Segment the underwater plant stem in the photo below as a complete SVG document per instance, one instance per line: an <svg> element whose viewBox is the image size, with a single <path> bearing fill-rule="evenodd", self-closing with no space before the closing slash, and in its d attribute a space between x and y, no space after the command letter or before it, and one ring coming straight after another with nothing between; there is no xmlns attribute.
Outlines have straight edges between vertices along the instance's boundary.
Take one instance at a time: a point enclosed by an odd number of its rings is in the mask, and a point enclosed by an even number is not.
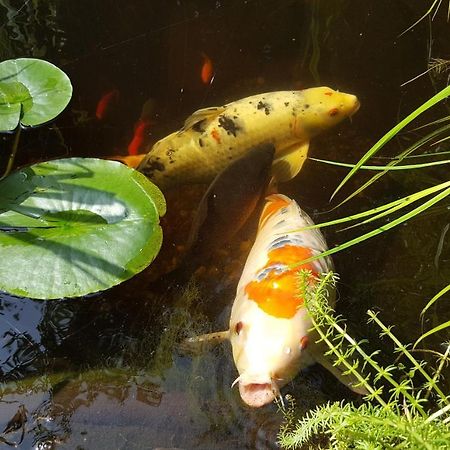
<svg viewBox="0 0 450 450"><path fill-rule="evenodd" d="M449 402L446 396L437 385L435 379L430 377L429 375L406 348L390 331L388 327L387 327L378 319L377 314L370 310L368 312L369 317L378 325L385 335L386 334L391 339L399 350L411 361L413 365L424 377L429 383L429 389L434 389L444 403L445 402L448 406Z"/></svg>
<svg viewBox="0 0 450 450"><path fill-rule="evenodd" d="M2 180L11 172L14 162L18 147L21 131L22 127L21 129L20 122L16 130L13 145L8 161L7 166L4 173L3 174L0 178L0 180Z"/></svg>
<svg viewBox="0 0 450 450"><path fill-rule="evenodd" d="M447 345L446 351L440 361L439 366L435 373L433 377L433 384L430 384L427 390L425 397L425 399L428 399L430 394L431 394L432 387L437 385L437 382L441 374L445 364L448 362L450 353L450 345ZM450 408L450 404L447 404L446 408Z"/></svg>
<svg viewBox="0 0 450 450"><path fill-rule="evenodd" d="M311 305L306 296L307 302L307 308L312 319L314 328L329 348L331 353L337 357L336 365L342 364L347 368L348 372L354 375L369 392L369 396L374 398L385 408L391 407L378 395L380 391L369 385L368 381L356 369L355 365L348 362L347 357L338 347L342 344L340 342L337 347L328 337L330 334L328 330L324 332L320 327L325 325L334 329L340 337L348 342L351 348L355 350L363 359L368 364L390 384L405 397L422 417L427 417L426 413L419 401L410 394L405 387L398 383L390 374L388 370L382 367L369 355L360 346L337 322L330 312L332 309L327 305L322 292L333 277L333 273L329 272L320 282L316 292L315 302ZM375 313L368 311L369 316ZM441 392L436 386L436 392ZM427 379L432 380L426 373ZM416 361L414 359L415 364L418 365ZM397 343L401 346L401 342Z"/></svg>
<svg viewBox="0 0 450 450"><path fill-rule="evenodd" d="M371 396L375 398L383 408L388 408L388 406L378 393L356 369L353 364L349 363L346 358L342 358L342 353L331 341L328 337L328 334L321 329L321 325L315 318L314 312L311 317L314 328L333 354L335 355L338 361L338 365L343 364L349 372L357 378L360 384L368 390ZM320 317L324 319L329 327L330 325L338 330L339 335L344 337L351 344L352 348L356 348L359 353L362 351L356 341L348 335L324 309L322 306L321 301L326 299L317 299L328 284L333 282L333 272L328 272L325 277L320 280L320 284L317 288L316 301L313 308L317 308Z"/></svg>

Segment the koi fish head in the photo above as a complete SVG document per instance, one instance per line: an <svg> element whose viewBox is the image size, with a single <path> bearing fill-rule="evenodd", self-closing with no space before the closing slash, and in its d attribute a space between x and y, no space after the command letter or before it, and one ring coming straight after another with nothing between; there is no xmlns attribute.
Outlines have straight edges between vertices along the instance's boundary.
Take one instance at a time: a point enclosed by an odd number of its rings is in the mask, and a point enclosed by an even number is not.
<svg viewBox="0 0 450 450"><path fill-rule="evenodd" d="M278 318L265 313L255 302L247 300L239 303L238 307L233 311L230 323L230 339L232 347L234 360L239 376L233 384L238 383L241 398L248 406L259 407L269 403L280 396L280 388L293 379L303 365L305 366L311 363L309 356L304 353L308 342L307 333L311 323L305 308L300 308L292 319Z"/></svg>
<svg viewBox="0 0 450 450"><path fill-rule="evenodd" d="M294 125L294 133L303 133L307 132L308 136L313 136L326 129L330 128L340 122L344 119L351 116L358 111L360 104L358 98L354 95L336 91L327 87L317 87L300 91L299 102L296 109L296 119Z"/></svg>

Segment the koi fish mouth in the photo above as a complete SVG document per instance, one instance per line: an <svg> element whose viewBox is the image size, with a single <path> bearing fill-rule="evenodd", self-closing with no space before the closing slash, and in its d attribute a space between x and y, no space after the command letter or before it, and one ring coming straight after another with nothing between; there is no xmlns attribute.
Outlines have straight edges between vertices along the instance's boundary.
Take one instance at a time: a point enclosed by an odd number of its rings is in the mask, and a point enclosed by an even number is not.
<svg viewBox="0 0 450 450"><path fill-rule="evenodd" d="M248 406L257 408L265 405L270 403L274 400L280 395L278 387L273 383L247 383L239 382L239 391L241 398Z"/></svg>

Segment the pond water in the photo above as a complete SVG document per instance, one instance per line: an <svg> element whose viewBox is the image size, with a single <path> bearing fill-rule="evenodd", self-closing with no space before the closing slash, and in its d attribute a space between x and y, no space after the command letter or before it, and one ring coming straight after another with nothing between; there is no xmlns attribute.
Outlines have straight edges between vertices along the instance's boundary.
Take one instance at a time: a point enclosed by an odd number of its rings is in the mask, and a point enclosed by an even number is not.
<svg viewBox="0 0 450 450"><path fill-rule="evenodd" d="M295 0L160 1L74 0L24 1L0 0L0 58L37 57L49 60L67 72L75 89L67 110L53 124L25 132L16 163L22 164L60 157L126 155L144 106L149 123L138 146L140 152L180 126L195 109L225 103L260 92L324 85L357 95L362 104L357 115L312 141L309 156L354 163L387 130L446 84L446 76L424 76L400 86L427 69L429 57L450 57L449 25L442 7L431 26L427 18L405 34L401 34L427 9L428 1ZM85 298L42 302L0 293L0 374L4 389L0 407L0 431L24 404L27 423L6 439L24 449L254 449L277 449L276 434L282 418L274 404L255 410L245 407L231 384L237 376L228 344L192 358L180 353L176 344L183 335L226 329L234 291L255 231L251 225L202 265L196 285L170 276L161 278L162 273L175 264L197 204L205 186L175 190L167 195L168 213L163 222L165 237L163 250L151 267L131 280L111 290ZM366 324L365 312L369 307L380 311L383 322L395 325L398 337L408 343L421 334L420 311L429 299L449 282L450 245L444 231L449 222L447 202L422 217L333 257L340 277L338 311L345 316L354 335L369 337L374 347L387 345L377 339L377 331ZM347 171L308 160L298 177L279 189L294 199L318 222L364 210L445 180L446 169L429 169L386 176L352 201L333 211L328 198ZM282 391L294 395L300 413L329 400L358 399L321 367L309 367ZM330 247L358 235L360 230L337 231L332 227L323 231ZM427 329L449 319L450 308L440 303L424 324ZM404 134L390 143L383 155L393 156L419 134ZM211 60L214 77L205 83L201 76L206 57ZM4 163L13 137L3 135L0 157ZM427 116L427 121L449 113L442 105ZM350 181L345 194L368 178L363 174ZM99 110L99 101L110 93L107 107ZM429 343L437 348L446 334Z"/></svg>

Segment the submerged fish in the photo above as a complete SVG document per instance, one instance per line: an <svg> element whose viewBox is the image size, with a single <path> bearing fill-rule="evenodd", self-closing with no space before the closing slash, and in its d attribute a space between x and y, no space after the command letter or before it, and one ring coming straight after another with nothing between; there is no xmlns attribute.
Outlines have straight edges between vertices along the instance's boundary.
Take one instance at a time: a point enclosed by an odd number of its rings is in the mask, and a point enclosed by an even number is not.
<svg viewBox="0 0 450 450"><path fill-rule="evenodd" d="M228 331L209 334L190 339L192 343L213 341L217 342L228 338L231 342L234 361L239 374L233 385L238 383L241 398L248 406L259 407L271 402L278 396L281 388L295 377L299 370L317 361L323 365L346 384L350 382L341 375L323 355L323 351L308 336L312 323L300 294L298 271L305 268L315 275L326 273L334 269L330 257L320 258L298 267L292 267L301 261L325 251L327 247L324 238L318 229L295 231L313 224L308 215L300 209L296 202L281 194L274 194L267 197L265 206L261 215L256 239L246 262L237 290L231 313ZM364 393L359 389L350 387L357 392ZM334 293L330 291L330 297L334 298Z"/></svg>
<svg viewBox="0 0 450 450"><path fill-rule="evenodd" d="M212 82L214 78L214 72L212 60L203 52L201 54L203 60L200 72L200 76L202 83L207 85L212 83Z"/></svg>
<svg viewBox="0 0 450 450"><path fill-rule="evenodd" d="M216 177L207 190L199 204L192 224L187 243L188 254L185 258L189 265L195 267L195 261L204 262L214 249L219 248L228 242L242 227L246 223L259 201L265 195L270 179L270 170L275 150L273 144L264 144L251 149L243 156L228 166Z"/></svg>
<svg viewBox="0 0 450 450"><path fill-rule="evenodd" d="M151 125L151 120L145 120L139 119L135 125L134 131L132 139L128 145L128 155L138 155L139 151L144 143L145 137Z"/></svg>
<svg viewBox="0 0 450 450"><path fill-rule="evenodd" d="M180 130L169 135L156 143L137 168L164 190L186 183L202 183L209 182L223 169L256 145L270 143L275 146L275 156L272 171L277 181L285 181L294 177L300 170L307 155L310 139L322 131L331 127L356 112L359 107L358 99L354 95L342 93L326 87L319 87L296 91L281 91L255 95L228 104L224 106L201 109L191 115Z"/></svg>
<svg viewBox="0 0 450 450"><path fill-rule="evenodd" d="M102 96L98 102L96 108L96 116L99 121L105 119L112 104L118 101L120 94L117 89L113 89Z"/></svg>

